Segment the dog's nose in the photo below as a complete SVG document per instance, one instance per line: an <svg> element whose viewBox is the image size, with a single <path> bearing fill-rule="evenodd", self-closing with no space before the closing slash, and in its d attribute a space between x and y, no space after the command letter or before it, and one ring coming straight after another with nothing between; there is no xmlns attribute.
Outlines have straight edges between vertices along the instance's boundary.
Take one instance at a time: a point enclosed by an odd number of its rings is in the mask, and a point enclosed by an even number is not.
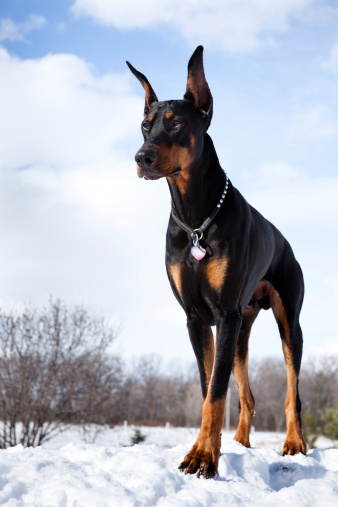
<svg viewBox="0 0 338 507"><path fill-rule="evenodd" d="M150 149L140 149L135 156L135 160L136 160L138 166L142 169L148 169L153 165L157 158L157 154L154 150Z"/></svg>

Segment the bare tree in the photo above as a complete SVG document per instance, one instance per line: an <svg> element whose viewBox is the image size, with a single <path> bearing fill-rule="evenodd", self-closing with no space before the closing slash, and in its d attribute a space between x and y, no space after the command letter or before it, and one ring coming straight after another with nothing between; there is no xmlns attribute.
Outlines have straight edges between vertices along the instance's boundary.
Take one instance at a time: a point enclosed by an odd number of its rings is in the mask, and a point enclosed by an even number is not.
<svg viewBox="0 0 338 507"><path fill-rule="evenodd" d="M106 353L115 335L113 329L105 324L103 320L93 318L81 306L70 310L59 300L51 300L48 306L41 310L28 308L18 315L0 310L0 421L0 448L5 448L20 443L25 446L39 445L62 430L62 423L92 422L97 423L105 422L111 414L114 404L114 397L121 383L121 365L119 359Z"/></svg>
<svg viewBox="0 0 338 507"><path fill-rule="evenodd" d="M201 424L202 406L202 396L200 384L198 379L195 381L191 381L187 384L184 408L185 421L187 426L197 427Z"/></svg>
<svg viewBox="0 0 338 507"><path fill-rule="evenodd" d="M285 429L285 400L287 389L286 369L283 360L268 358L252 364L249 371L251 371L250 380L251 387L255 401L255 414L254 424L257 429L272 431L281 431Z"/></svg>

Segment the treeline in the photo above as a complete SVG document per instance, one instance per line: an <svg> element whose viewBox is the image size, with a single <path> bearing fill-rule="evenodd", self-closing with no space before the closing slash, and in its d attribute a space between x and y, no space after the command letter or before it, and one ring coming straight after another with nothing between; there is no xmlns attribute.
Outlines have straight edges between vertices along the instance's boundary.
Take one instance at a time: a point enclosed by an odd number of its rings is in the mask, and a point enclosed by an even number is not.
<svg viewBox="0 0 338 507"><path fill-rule="evenodd" d="M51 301L47 307L40 309L26 309L19 313L0 311L0 449L20 443L26 446L38 445L51 438L67 424L107 424L113 426L126 421L130 424L163 425L167 422L174 426L200 426L202 401L196 363L164 365L158 357L144 356L126 364L114 351L115 330L104 320L94 318L82 307L70 309L60 301ZM330 357L303 364L300 380L300 391L302 402L302 410L308 436L322 434L334 437L338 424L338 357ZM256 430L285 431L286 370L283 360L265 359L261 361L250 361L249 370L251 387L256 403L256 414L253 421ZM236 428L238 420L238 391L235 379L231 376L230 426Z"/></svg>
<svg viewBox="0 0 338 507"><path fill-rule="evenodd" d="M125 405L119 412L128 423L138 424L163 425L166 421L175 426L199 426L201 421L201 409L202 405L200 384L195 363L191 364L189 368L162 368L156 357L142 357L135 362L131 373L127 375L120 392ZM328 409L338 410L338 357L325 357L303 363L300 379L300 392L302 403L303 426L309 431L324 435L328 417ZM250 383L255 402L255 413L253 425L257 431L286 431L285 414L285 399L287 390L286 369L283 359L268 358L259 361L255 360L250 361L249 368ZM239 401L237 383L232 375L229 386L231 390L230 401L230 426L235 429L238 423Z"/></svg>

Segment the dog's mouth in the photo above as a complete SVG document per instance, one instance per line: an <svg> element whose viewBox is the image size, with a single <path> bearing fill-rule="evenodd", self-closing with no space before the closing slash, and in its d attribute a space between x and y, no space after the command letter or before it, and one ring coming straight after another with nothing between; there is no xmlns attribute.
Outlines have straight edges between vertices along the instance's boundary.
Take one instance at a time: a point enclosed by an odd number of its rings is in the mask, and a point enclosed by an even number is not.
<svg viewBox="0 0 338 507"><path fill-rule="evenodd" d="M147 174L149 175L143 175L142 177L146 180L157 180L161 178L163 176L153 175Z"/></svg>
<svg viewBox="0 0 338 507"><path fill-rule="evenodd" d="M177 178L180 174L181 173L181 169L177 169L173 172L169 174L164 174L160 172L155 169L144 169L139 167L141 166L137 166L137 171L138 175L140 178L144 178L146 180L157 180L164 177Z"/></svg>

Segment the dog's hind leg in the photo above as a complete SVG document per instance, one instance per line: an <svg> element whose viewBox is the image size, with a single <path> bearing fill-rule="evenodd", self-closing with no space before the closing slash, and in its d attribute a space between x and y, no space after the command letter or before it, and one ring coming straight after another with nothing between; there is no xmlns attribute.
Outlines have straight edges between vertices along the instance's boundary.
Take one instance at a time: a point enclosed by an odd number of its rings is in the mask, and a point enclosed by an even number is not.
<svg viewBox="0 0 338 507"><path fill-rule="evenodd" d="M241 328L239 334L238 343L234 362L233 373L238 384L239 392L240 411L238 428L234 439L246 447L250 447L249 435L253 416L254 414L254 399L250 387L248 375L248 343L252 325L256 318L260 310L260 308L257 301L250 304L243 314L243 318Z"/></svg>
<svg viewBox="0 0 338 507"><path fill-rule="evenodd" d="M284 332L286 337L282 342L283 351L284 355L287 372L287 394L285 402L287 433L285 442L283 448L283 455L288 454L293 455L299 453L306 454L306 445L303 439L301 429L301 418L300 420L301 404L298 388L298 378L300 369L301 355L302 332L298 320L293 322L289 326L289 331Z"/></svg>
<svg viewBox="0 0 338 507"><path fill-rule="evenodd" d="M295 260L282 270L283 277L276 277L272 280L273 286L269 284L270 302L274 315L278 325L282 341L282 345L287 372L287 394L285 402L286 421L287 431L286 440L283 449L283 454L288 454L293 455L299 453L306 454L306 445L302 437L300 413L301 411L301 404L298 389L298 380L301 363L303 343L302 331L299 322L299 316L302 304L304 291L303 279L301 271L298 264Z"/></svg>

